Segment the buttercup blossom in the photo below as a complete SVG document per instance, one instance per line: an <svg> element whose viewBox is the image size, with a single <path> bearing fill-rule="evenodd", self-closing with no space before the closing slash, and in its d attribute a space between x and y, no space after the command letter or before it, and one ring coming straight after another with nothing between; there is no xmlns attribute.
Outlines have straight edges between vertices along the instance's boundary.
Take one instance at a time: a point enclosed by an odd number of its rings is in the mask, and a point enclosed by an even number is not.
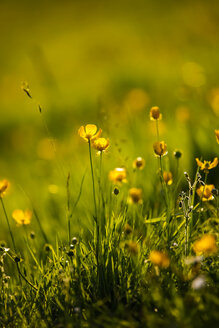
<svg viewBox="0 0 219 328"><path fill-rule="evenodd" d="M198 240L194 243L193 248L193 249L197 255L210 255L217 252L217 250L216 239L214 235L209 234L205 234Z"/></svg>
<svg viewBox="0 0 219 328"><path fill-rule="evenodd" d="M219 130L215 130L215 134L217 143L219 144Z"/></svg>
<svg viewBox="0 0 219 328"><path fill-rule="evenodd" d="M160 110L158 106L155 106L151 108L150 113L150 119L153 120L161 120L162 118L162 113L161 115Z"/></svg>
<svg viewBox="0 0 219 328"><path fill-rule="evenodd" d="M167 153L167 146L164 141L158 141L154 143L153 146L154 152L156 156L165 156Z"/></svg>
<svg viewBox="0 0 219 328"><path fill-rule="evenodd" d="M125 168L115 168L115 169L110 171L109 174L109 178L114 184L119 183L123 183L127 182L126 176L127 178L127 173Z"/></svg>
<svg viewBox="0 0 219 328"><path fill-rule="evenodd" d="M109 146L109 139L102 138L98 138L94 140L92 144L93 147L97 150L101 152L101 151L105 151Z"/></svg>
<svg viewBox="0 0 219 328"><path fill-rule="evenodd" d="M142 170L144 168L145 164L145 160L141 157L137 157L133 162L133 168L136 169Z"/></svg>
<svg viewBox="0 0 219 328"><path fill-rule="evenodd" d="M212 183L211 185L207 185L203 186L201 185L196 191L198 195L202 200L203 201L209 201L213 199L214 199L214 197L212 193L212 190L216 188L215 187Z"/></svg>
<svg viewBox="0 0 219 328"><path fill-rule="evenodd" d="M151 252L149 256L150 261L156 266L160 267L161 268L166 268L170 265L170 261L168 256L164 253L159 251L154 250L152 251Z"/></svg>
<svg viewBox="0 0 219 328"><path fill-rule="evenodd" d="M9 182L5 179L1 181L0 182L0 197L3 197L5 195L6 191L7 190L9 186Z"/></svg>
<svg viewBox="0 0 219 328"><path fill-rule="evenodd" d="M32 212L29 210L21 211L23 210L17 209L13 211L12 216L15 221L20 225L25 225L30 224L32 216Z"/></svg>
<svg viewBox="0 0 219 328"><path fill-rule="evenodd" d="M163 178L166 184L171 185L173 182L173 177L171 172L164 171L163 174Z"/></svg>
<svg viewBox="0 0 219 328"><path fill-rule="evenodd" d="M197 164L200 168L202 170L206 173L208 173L210 169L211 169L215 168L218 164L218 159L216 156L212 162L210 161L203 160L205 161L203 162L201 162L197 157L196 160Z"/></svg>
<svg viewBox="0 0 219 328"><path fill-rule="evenodd" d="M97 130L97 126L93 124L87 124L85 127L83 126L80 127L78 131L79 136L83 138L86 142L92 141L96 139L101 135L102 131L100 128L98 132Z"/></svg>
<svg viewBox="0 0 219 328"><path fill-rule="evenodd" d="M132 204L142 204L143 200L142 202L142 189L138 188L131 188L130 190L129 188L129 193L128 202Z"/></svg>

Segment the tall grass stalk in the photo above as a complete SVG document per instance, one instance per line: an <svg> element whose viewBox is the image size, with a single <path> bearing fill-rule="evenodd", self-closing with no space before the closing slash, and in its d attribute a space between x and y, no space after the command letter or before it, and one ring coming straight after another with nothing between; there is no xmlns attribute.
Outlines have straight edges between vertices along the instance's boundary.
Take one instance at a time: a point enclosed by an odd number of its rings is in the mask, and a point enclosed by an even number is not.
<svg viewBox="0 0 219 328"><path fill-rule="evenodd" d="M89 146L89 156L90 160L91 174L92 179L93 195L94 207L95 213L94 220L96 224L96 254L97 266L99 262L99 223L97 209L96 199L95 182L94 175L93 164L92 157L91 146L91 142L89 138L88 142ZM95 248L95 245L94 246Z"/></svg>
<svg viewBox="0 0 219 328"><path fill-rule="evenodd" d="M91 146L91 142L92 141L88 140L89 148L89 156L90 160L91 174L92 179L93 195L94 206L95 214L95 220L97 220L97 209L96 200L95 185L94 175L93 164L92 157Z"/></svg>
<svg viewBox="0 0 219 328"><path fill-rule="evenodd" d="M206 172L205 175L204 186L203 191L201 197L200 205L199 214L199 221L201 216L201 211L203 202L203 198L205 190L205 187L207 182L208 172Z"/></svg>
<svg viewBox="0 0 219 328"><path fill-rule="evenodd" d="M159 140L159 124L157 119L156 122L156 127L157 137L158 142Z"/></svg>
<svg viewBox="0 0 219 328"><path fill-rule="evenodd" d="M5 207L2 197L0 197L3 210L7 223L9 231L12 241L12 242L14 249L15 253L17 253L16 244L15 246L15 241L12 231L8 217Z"/></svg>
<svg viewBox="0 0 219 328"><path fill-rule="evenodd" d="M68 243L70 246L71 238L71 230L70 213L70 186L69 188L70 180L70 172L67 177L66 187L67 193L67 207L66 211L68 228Z"/></svg>

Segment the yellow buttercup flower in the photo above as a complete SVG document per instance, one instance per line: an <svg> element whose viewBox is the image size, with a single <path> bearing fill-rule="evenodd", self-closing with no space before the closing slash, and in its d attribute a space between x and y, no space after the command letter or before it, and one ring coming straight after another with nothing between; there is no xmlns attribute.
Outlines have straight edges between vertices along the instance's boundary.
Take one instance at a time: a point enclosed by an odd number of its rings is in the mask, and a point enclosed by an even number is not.
<svg viewBox="0 0 219 328"><path fill-rule="evenodd" d="M130 190L129 188L129 193L128 202L132 204L141 204L143 203L142 198L142 189L138 188L131 188Z"/></svg>
<svg viewBox="0 0 219 328"><path fill-rule="evenodd" d="M7 190L9 186L9 182L5 179L1 181L0 182L0 197L3 197L5 195L6 191Z"/></svg>
<svg viewBox="0 0 219 328"><path fill-rule="evenodd" d="M212 183L211 185L207 185L203 186L201 185L196 191L198 195L202 200L203 201L209 201L213 199L214 199L214 197L212 193L212 190L216 188L215 187Z"/></svg>
<svg viewBox="0 0 219 328"><path fill-rule="evenodd" d="M163 178L166 184L171 185L173 182L173 176L171 172L164 171L163 174Z"/></svg>
<svg viewBox="0 0 219 328"><path fill-rule="evenodd" d="M101 152L106 150L109 146L109 139L102 138L98 138L94 140L92 144L93 147L97 150Z"/></svg>
<svg viewBox="0 0 219 328"><path fill-rule="evenodd" d="M208 173L210 169L211 169L215 168L218 164L218 159L216 156L212 162L210 161L203 160L205 161L203 162L201 162L197 157L196 160L197 164L200 168L202 170L206 173Z"/></svg>
<svg viewBox="0 0 219 328"><path fill-rule="evenodd" d="M96 125L92 124L87 124L85 127L83 126L80 127L78 131L79 136L83 138L86 142L92 141L96 139L101 135L102 131L100 128L98 132L97 130L98 130Z"/></svg>
<svg viewBox="0 0 219 328"><path fill-rule="evenodd" d="M161 115L160 110L158 106L155 106L151 108L150 113L150 119L153 120L161 120L162 118L162 113Z"/></svg>
<svg viewBox="0 0 219 328"><path fill-rule="evenodd" d="M127 173L125 168L115 168L115 169L110 171L109 174L109 178L114 184L119 183L123 183L127 182L126 176L127 178Z"/></svg>
<svg viewBox="0 0 219 328"><path fill-rule="evenodd" d="M219 130L215 130L215 134L217 143L219 144Z"/></svg>
<svg viewBox="0 0 219 328"><path fill-rule="evenodd" d="M214 235L209 234L205 234L198 240L194 243L193 248L193 249L197 255L210 255L217 252L217 250L216 239Z"/></svg>
<svg viewBox="0 0 219 328"><path fill-rule="evenodd" d="M20 225L25 225L30 224L32 216L32 212L29 210L25 210L25 211L18 209L17 209L13 211L12 216L15 221Z"/></svg>
<svg viewBox="0 0 219 328"><path fill-rule="evenodd" d="M167 146L164 141L158 141L154 143L153 146L154 152L156 156L165 156L167 153Z"/></svg>
<svg viewBox="0 0 219 328"><path fill-rule="evenodd" d="M161 268L166 268L170 265L170 261L168 255L164 253L159 251L154 250L152 251L151 252L149 256L150 261L156 266L157 266Z"/></svg>
<svg viewBox="0 0 219 328"><path fill-rule="evenodd" d="M133 162L133 168L136 169L142 170L144 168L145 164L145 160L141 157L137 157Z"/></svg>

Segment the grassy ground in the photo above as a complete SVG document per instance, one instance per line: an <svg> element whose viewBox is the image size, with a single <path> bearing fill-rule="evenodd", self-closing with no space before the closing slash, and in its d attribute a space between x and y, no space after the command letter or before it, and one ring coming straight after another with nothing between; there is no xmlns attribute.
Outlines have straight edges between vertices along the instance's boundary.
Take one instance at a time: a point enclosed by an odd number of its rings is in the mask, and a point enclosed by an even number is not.
<svg viewBox="0 0 219 328"><path fill-rule="evenodd" d="M0 2L2 52L0 76L0 143L1 147L0 168L0 327L203 327L207 324L217 328L219 322L218 309L218 195L219 175L216 159L211 169L196 162L196 158L212 162L219 155L219 146L215 137L219 117L218 6L217 1L184 1L180 4L170 1L137 1L135 5L130 1L80 3L67 1L40 1L36 4L25 1ZM110 140L108 150L97 155L97 150L78 134L78 128L87 124L94 124L103 131L101 136ZM163 118L157 121L149 119L151 106L159 106ZM153 146L157 141L165 141L168 153L159 155L160 146ZM137 157L142 157L145 162L141 169L132 166ZM25 215L15 209L30 210ZM180 150L181 157L177 157L176 150Z"/></svg>

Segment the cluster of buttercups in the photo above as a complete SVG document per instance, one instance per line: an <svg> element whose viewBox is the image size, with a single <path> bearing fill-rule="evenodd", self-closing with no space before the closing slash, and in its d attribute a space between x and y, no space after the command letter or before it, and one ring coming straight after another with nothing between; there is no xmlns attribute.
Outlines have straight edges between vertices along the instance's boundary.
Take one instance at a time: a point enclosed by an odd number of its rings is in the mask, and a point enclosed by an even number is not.
<svg viewBox="0 0 219 328"><path fill-rule="evenodd" d="M98 130L96 125L90 124L79 128L78 132L81 137L92 145L92 147L101 152L105 151L109 146L109 139L100 138L102 131L101 129ZM213 235L206 234L200 239L195 242L193 246L193 249L196 254L211 255L217 251L216 240ZM149 256L149 260L156 266L162 268L166 268L169 266L170 262L168 255L164 252L156 250L152 250ZM123 167L119 167L109 171L109 179L114 185L118 186L123 183L127 183L127 170ZM208 185L206 184L199 187L196 192L202 201L208 201L214 199L212 191L216 187L213 185ZM129 189L128 202L134 204L142 204L143 201L142 196L142 189L133 187ZM211 169L215 168L218 164L218 158L214 158L213 162L204 160L203 162L196 157L197 166L207 175ZM156 141L153 145L154 155L160 158L168 154L167 145L164 141ZM150 119L157 122L156 123L158 127L158 121L162 119L159 107L155 106L150 109ZM145 166L145 160L141 157L137 157L133 162L133 170L142 170ZM162 171L162 178L165 184L170 186L173 182L173 174L169 171ZM130 247L130 253L137 254L138 245L134 241ZM178 160L182 154L180 151L175 151L174 155ZM127 223L124 228L125 233L128 225L128 233L132 233L132 229ZM215 130L216 141L219 143L219 130ZM116 187L115 191L119 191Z"/></svg>
<svg viewBox="0 0 219 328"><path fill-rule="evenodd" d="M109 139L104 138L100 137L102 133L102 129L100 129L98 130L96 125L92 124L88 124L85 126L81 126L78 131L79 136L83 138L86 142L90 142L93 148L95 148L98 152L102 152L107 150L109 146Z"/></svg>
<svg viewBox="0 0 219 328"><path fill-rule="evenodd" d="M95 149L101 154L107 150L108 150L110 143L108 138L101 138L102 130L97 128L97 126L93 124L88 124L85 126L81 126L78 131L79 135ZM210 255L217 252L216 239L214 235L206 234L194 243L193 248L194 252L198 255ZM149 258L152 263L161 268L167 268L170 263L167 253L156 250L153 250L150 254ZM30 224L32 216L32 212L28 209L24 211L20 209L17 209L12 212L12 217L18 225L25 225ZM109 176L110 181L112 181L114 185L119 185L127 182L127 171L123 166L110 171ZM202 201L211 201L214 197L213 192L215 188L214 184L207 185L206 183L195 190ZM142 189L133 187L129 189L128 202L132 204L143 204ZM215 168L218 164L218 158L216 157L211 161L202 161L196 158L196 161L199 169L205 173L206 177L211 169ZM160 158L167 154L167 144L163 141L156 141L153 145L154 155ZM156 106L151 108L150 113L150 119L157 122L163 118L159 108ZM0 199L2 200L8 190L10 185L9 181L5 180L0 181ZM145 166L145 160L141 157L137 157L133 162L133 170L142 170ZM162 176L163 180L167 185L171 185L173 181L173 177L172 172L164 171ZM130 245L130 251L133 255L138 253L138 248L134 241ZM216 141L219 145L219 130L215 130ZM177 151L174 154L177 159L181 156L181 152ZM126 224L125 229L132 233L132 228Z"/></svg>
<svg viewBox="0 0 219 328"><path fill-rule="evenodd" d="M198 240L193 244L193 249L196 255L211 255L217 252L216 239L214 235L209 234L205 234ZM209 201L214 199L213 191L216 191L215 186L212 184L208 185L205 183L195 190L202 201ZM167 255L161 252L157 251L152 251L150 255L150 260L156 265L160 267L169 267L169 261ZM207 176L210 170L214 168L218 165L218 159L216 156L212 161L208 161L204 160L203 162L197 158L196 159L197 164L200 170L204 172L207 181ZM167 154L167 146L164 141L156 141L153 145L155 155L161 158ZM160 112L159 107L151 107L150 116L151 120L157 121L163 118ZM168 184L168 180L172 182L172 172L163 172L163 177L164 181ZM215 135L217 143L219 144L219 130L215 130ZM181 156L177 150L174 154L176 158Z"/></svg>

